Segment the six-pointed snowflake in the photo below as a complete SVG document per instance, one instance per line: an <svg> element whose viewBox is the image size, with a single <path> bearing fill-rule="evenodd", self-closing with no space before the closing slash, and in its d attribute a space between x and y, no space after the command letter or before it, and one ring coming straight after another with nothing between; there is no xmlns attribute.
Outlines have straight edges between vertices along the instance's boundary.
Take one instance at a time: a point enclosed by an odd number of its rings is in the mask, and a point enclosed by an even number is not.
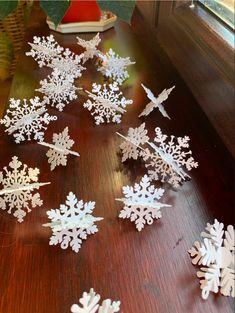
<svg viewBox="0 0 235 313"><path fill-rule="evenodd" d="M159 94L157 98L154 95L151 91L151 90L146 87L142 84L141 84L151 102L147 104L145 108L139 116L139 117L143 116L147 116L156 108L158 108L161 113L164 117L170 118L165 109L162 103L166 100L171 92L175 87L175 86L169 89L165 89Z"/></svg>
<svg viewBox="0 0 235 313"><path fill-rule="evenodd" d="M82 54L83 60L83 65L88 59L92 59L94 56L98 56L99 51L100 52L97 48L101 40L98 32L95 37L88 41L84 40L79 37L77 37L78 41L78 45L82 46L85 50L86 51Z"/></svg>
<svg viewBox="0 0 235 313"><path fill-rule="evenodd" d="M122 84L124 80L128 78L129 76L128 72L127 71L127 66L132 65L130 64L135 64L135 62L131 62L129 57L123 58L116 54L115 53L111 48L106 54L101 54L100 52L99 56L102 61L101 65L98 69L103 75L107 77L111 77L114 80L119 84Z"/></svg>
<svg viewBox="0 0 235 313"><path fill-rule="evenodd" d="M56 42L52 34L51 36L44 37L44 36L40 37L34 36L33 39L33 43L29 43L30 47L31 45L31 49L29 52L25 52L27 56L31 56L38 62L39 66L40 67L44 66L48 66L51 62L53 58L58 57L64 49Z"/></svg>
<svg viewBox="0 0 235 313"><path fill-rule="evenodd" d="M13 135L15 138L15 142L19 143L25 140L31 140L32 135L34 140L42 141L44 137L44 132L46 129L49 122L57 119L57 116L50 116L47 112L47 110L44 102L40 102L39 96L29 100L30 104L28 104L26 99L23 99L23 104L21 104L21 100L11 98L10 101L9 108L6 113L8 113L0 120L0 124L4 124L6 128L6 132L9 134L15 133Z"/></svg>
<svg viewBox="0 0 235 313"><path fill-rule="evenodd" d="M67 155L72 154L79 157L79 153L69 150L72 146L73 146L74 142L70 137L68 133L68 127L66 127L62 132L58 134L54 133L53 136L53 141L54 145L43 142L39 142L40 145L46 146L50 148L47 152L46 155L48 158L48 162L50 166L51 171L55 169L55 167L61 165L66 166L67 162Z"/></svg>
<svg viewBox="0 0 235 313"><path fill-rule="evenodd" d="M103 86L94 83L92 86L92 93L86 91L90 97L93 101L89 99L83 106L90 111L94 110L91 114L95 116L95 123L98 125L105 122L105 118L108 123L112 122L121 123L121 116L125 111L126 106L134 102L131 100L127 100L122 94L119 90L118 84L115 81L113 84L109 84L108 88L105 83Z"/></svg>
<svg viewBox="0 0 235 313"><path fill-rule="evenodd" d="M51 63L48 66L52 68L56 68L67 77L67 75L74 77L72 78L77 78L82 76L82 70L85 70L85 68L81 66L80 62L82 57L80 55L76 55L68 49L65 49L65 50L62 54L57 57L52 59Z"/></svg>
<svg viewBox="0 0 235 313"><path fill-rule="evenodd" d="M78 201L75 195L71 191L67 197L66 205L60 205L60 209L51 210L46 213L51 221L51 223L42 225L44 226L48 226L52 228L52 235L49 244L54 245L60 244L61 248L66 249L69 245L73 251L78 252L81 246L83 240L87 239L87 235L93 234L98 232L98 228L94 223L103 219L99 217L94 217L90 214L93 212L95 206L95 202L84 203L83 200Z"/></svg>
<svg viewBox="0 0 235 313"><path fill-rule="evenodd" d="M145 122L138 128L129 130L128 137L121 136L127 140L120 145L120 147L123 153L123 162L128 158L137 158L138 156L143 157L144 161L146 161L145 165L148 169L148 173L151 179L157 180L159 179L163 182L167 181L175 187L178 187L180 182L191 177L185 172L184 167L189 171L193 168L197 168L198 164L191 155L193 153L185 149L189 147L188 141L190 140L188 136L180 137L171 136L169 141L167 142L168 135L163 135L160 128L155 129L156 136L154 139L154 143L148 141L148 137L145 128ZM140 146L146 144L152 151L142 146ZM137 138L142 138L142 140L138 142Z"/></svg>
<svg viewBox="0 0 235 313"><path fill-rule="evenodd" d="M226 231L224 231L224 224L218 222L215 218L213 226L207 222L206 232L202 232L203 242L196 241L193 247L188 251L193 258L192 263L205 266L207 267L201 267L197 275L200 279L201 277L200 283L202 291L202 298L207 299L210 292L218 293L219 291L222 295L235 297L235 238L234 227L231 225L228 226Z"/></svg>
<svg viewBox="0 0 235 313"><path fill-rule="evenodd" d="M161 210L162 207L170 207L171 205L161 203L157 201L162 197L164 193L164 189L160 188L158 189L153 186L155 185L150 185L150 178L146 175L142 177L142 178L139 184L135 183L134 187L126 186L123 187L123 193L126 197L122 199L115 199L118 201L122 201L125 206L120 212L119 217L124 219L126 218L130 218L130 220L136 224L136 228L140 231L144 228L145 224L151 225L154 219L158 219L162 217Z"/></svg>
<svg viewBox="0 0 235 313"><path fill-rule="evenodd" d="M4 167L2 172L0 172L0 182L3 186L3 190L0 190L0 207L2 210L6 210L8 205L9 209L7 211L10 215L14 209L13 216L17 218L18 222L22 222L27 212L30 212L31 210L29 206L31 201L31 207L41 206L43 202L40 198L40 194L38 193L32 194L33 190L50 183L37 183L39 173L39 169L35 168L28 168L28 166L19 161L18 157L14 156L9 164L9 169L6 167Z"/></svg>
<svg viewBox="0 0 235 313"><path fill-rule="evenodd" d="M100 295L95 293L93 289L94 288L91 288L89 293L85 292L83 293L82 298L79 299L80 305L76 304L73 304L71 308L71 312L74 313L96 313L94 312L103 313L112 313L119 312L120 308L120 301L113 301L113 302L109 299L104 300L101 305L99 305L100 297Z"/></svg>
<svg viewBox="0 0 235 313"><path fill-rule="evenodd" d="M55 68L51 75L46 79L40 81L41 88L37 89L36 90L44 94L44 99L46 103L46 104L50 104L52 107L56 107L59 111L63 111L64 108L66 104L67 104L72 100L77 98L77 96L75 92L77 89L74 84L74 77L70 75L66 75L64 74L56 68Z"/></svg>

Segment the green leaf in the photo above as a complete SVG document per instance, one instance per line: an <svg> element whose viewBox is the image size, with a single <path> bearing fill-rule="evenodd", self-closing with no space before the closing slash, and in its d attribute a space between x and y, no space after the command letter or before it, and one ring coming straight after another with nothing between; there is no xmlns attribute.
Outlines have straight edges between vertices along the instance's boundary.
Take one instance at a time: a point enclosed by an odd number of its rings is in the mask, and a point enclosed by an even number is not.
<svg viewBox="0 0 235 313"><path fill-rule="evenodd" d="M40 5L41 7L47 15L53 22L57 27L59 24L64 16L70 5L71 0L40 0Z"/></svg>
<svg viewBox="0 0 235 313"><path fill-rule="evenodd" d="M6 1L4 0L0 0L0 19L3 19L13 11L16 9L18 2L18 0L10 0Z"/></svg>
<svg viewBox="0 0 235 313"><path fill-rule="evenodd" d="M135 0L118 0L120 1L113 0L109 1L101 0L97 0L97 2L100 7L102 11L108 10L115 14L116 15L121 19L129 23L130 23L133 12L135 5Z"/></svg>

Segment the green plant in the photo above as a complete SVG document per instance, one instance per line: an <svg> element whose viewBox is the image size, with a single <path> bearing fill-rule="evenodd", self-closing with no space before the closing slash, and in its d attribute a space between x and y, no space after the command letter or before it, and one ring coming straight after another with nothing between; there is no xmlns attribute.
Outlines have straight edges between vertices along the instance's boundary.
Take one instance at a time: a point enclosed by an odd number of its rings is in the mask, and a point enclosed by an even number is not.
<svg viewBox="0 0 235 313"><path fill-rule="evenodd" d="M97 0L98 4L102 10L108 10L117 15L118 17L127 22L130 23L131 18L135 5L135 0L117 0L119 1L114 0L108 1L110 0ZM72 0L40 0L40 5L49 18L53 21L55 25L58 25L62 19L69 7ZM0 19L3 19L13 11L15 10L18 4L22 0L0 0Z"/></svg>

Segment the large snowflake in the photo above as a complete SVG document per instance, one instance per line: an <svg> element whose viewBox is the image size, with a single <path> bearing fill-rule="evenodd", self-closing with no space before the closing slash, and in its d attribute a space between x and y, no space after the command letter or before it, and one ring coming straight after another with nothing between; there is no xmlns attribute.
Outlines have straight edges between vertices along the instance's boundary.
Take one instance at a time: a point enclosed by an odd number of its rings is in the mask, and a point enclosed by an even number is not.
<svg viewBox="0 0 235 313"><path fill-rule="evenodd" d="M39 142L39 144L50 148L47 152L46 155L48 158L48 162L50 166L51 171L55 169L55 167L61 165L66 166L67 164L67 156L70 154L77 156L79 156L79 153L70 150L74 143L74 140L71 139L68 133L68 127L66 127L62 132L58 134L54 133L53 136L53 144L51 144L44 142Z"/></svg>
<svg viewBox="0 0 235 313"><path fill-rule="evenodd" d="M98 69L103 75L107 77L111 77L114 80L119 84L122 84L124 80L128 78L129 76L128 72L127 71L127 67L132 64L135 64L135 62L131 62L129 57L123 58L121 57L117 54L111 49L105 54L101 54L100 52L99 56L101 60L101 65Z"/></svg>
<svg viewBox="0 0 235 313"><path fill-rule="evenodd" d="M30 202L33 208L37 206L41 206L43 202L40 198L40 194L38 193L32 194L33 190L50 183L37 183L38 181L39 169L35 168L29 168L25 163L24 165L19 161L17 156L14 156L9 164L9 169L5 166L0 173L0 184L2 184L3 188L0 192L0 208L5 211L9 207L7 212L10 214L14 211L13 216L17 218L18 222L22 222L27 212L31 211L30 206L29 208Z"/></svg>
<svg viewBox="0 0 235 313"><path fill-rule="evenodd" d="M154 95L151 91L151 90L146 87L142 84L141 84L147 95L147 96L151 102L147 104L145 108L139 116L139 117L143 116L147 116L156 108L158 108L161 113L164 117L170 118L165 109L162 103L166 100L171 92L175 87L174 85L173 87L168 89L164 89L158 96L157 99Z"/></svg>
<svg viewBox="0 0 235 313"><path fill-rule="evenodd" d="M224 224L218 222L215 218L213 226L207 222L206 232L202 232L203 242L196 241L193 247L188 251L193 258L192 262L195 266L196 264L205 266L207 267L201 267L197 275L200 279L200 287L202 290L202 298L207 299L210 292L218 293L220 291L221 295L235 297L235 238L234 227L231 225L228 226L226 231L224 231Z"/></svg>
<svg viewBox="0 0 235 313"><path fill-rule="evenodd" d="M46 104L50 104L52 107L56 107L59 111L63 111L64 108L66 104L67 104L72 100L77 98L77 96L75 92L77 89L74 84L74 77L70 75L66 75L62 72L55 68L51 75L46 79L40 81L41 88L37 89L36 90L44 94L44 100Z"/></svg>
<svg viewBox="0 0 235 313"><path fill-rule="evenodd" d="M135 183L134 187L126 186L123 187L123 193L125 198L115 200L122 201L125 206L120 212L119 217L124 219L126 218L130 218L130 220L136 224L136 228L140 231L144 228L145 224L151 225L154 219L158 219L162 217L161 210L162 207L170 207L171 205L161 203L157 201L162 197L164 193L164 189L160 188L158 189L153 186L155 185L150 185L150 180L148 176L144 175L141 180L139 184Z"/></svg>
<svg viewBox="0 0 235 313"><path fill-rule="evenodd" d="M103 219L99 217L94 217L90 214L93 212L95 206L95 202L91 202L84 203L83 200L78 201L75 195L71 191L67 197L66 204L60 205L60 209L51 210L47 212L47 214L52 223L45 224L42 226L48 226L52 228L52 235L49 244L54 245L60 244L62 249L67 249L69 245L73 251L78 252L81 246L83 240L87 239L87 235L93 234L98 232L98 228L94 223Z"/></svg>
<svg viewBox="0 0 235 313"><path fill-rule="evenodd" d="M120 301L113 301L113 302L109 299L104 300L100 306L98 303L100 300L100 295L95 293L93 289L94 288L91 288L89 293L85 292L83 293L82 298L79 299L80 305L76 304L73 304L71 308L71 312L74 313L96 313L94 312L103 313L112 313L119 312L120 308Z"/></svg>
<svg viewBox="0 0 235 313"><path fill-rule="evenodd" d="M57 119L57 116L50 116L47 112L47 110L44 102L40 102L39 96L32 99L29 99L30 105L28 104L26 99L23 99L23 104L21 104L21 100L11 98L10 101L9 108L7 111L5 116L0 120L0 124L4 124L6 128L6 132L9 134L15 133L13 135L17 144L25 140L31 140L32 135L34 140L42 141L44 137L44 132L47 128L48 123Z"/></svg>
<svg viewBox="0 0 235 313"><path fill-rule="evenodd" d="M51 62L48 66L52 68L57 68L60 72L64 74L65 78L68 75L77 78L82 76L82 75L81 71L86 69L80 64L82 56L81 55L77 55L70 51L69 49L65 49L65 50L62 54L57 57L53 58Z"/></svg>
<svg viewBox="0 0 235 313"><path fill-rule="evenodd" d="M188 136L180 137L170 136L170 140L167 141L168 136L162 134L161 129L157 127L155 130L156 136L154 139L154 143L148 141L147 131L145 129L145 122L141 126L134 129L130 129L128 133L128 138L120 134L126 141L120 145L123 155L122 161L124 161L129 158L133 158L144 157L145 165L148 169L148 173L151 179L157 180L159 179L163 182L167 181L175 187L179 186L180 182L190 177L185 171L185 167L189 172L192 168L196 168L198 164L191 155L193 153L189 150L185 150L190 147L188 143L190 139Z"/></svg>
<svg viewBox="0 0 235 313"><path fill-rule="evenodd" d="M115 82L107 87L105 83L103 86L93 83L92 88L92 92L86 91L92 100L92 102L90 99L84 103L84 107L90 111L94 110L91 114L95 116L95 123L98 125L105 122L105 118L108 123L113 122L120 123L122 114L127 110L123 109L128 105L134 102L131 100L127 100L119 89L118 84Z"/></svg>
<svg viewBox="0 0 235 313"><path fill-rule="evenodd" d="M83 54L82 55L83 59L83 63L85 63L88 59L92 59L93 57L98 56L99 51L100 52L97 48L97 47L101 41L99 34L98 32L91 40L87 41L78 37L77 36L78 44L78 45L82 46L85 50Z"/></svg>
<svg viewBox="0 0 235 313"><path fill-rule="evenodd" d="M33 39L33 43L29 43L30 47L31 45L31 49L29 52L25 52L27 56L31 56L38 62L39 66L40 67L44 66L48 66L51 62L53 58L58 57L64 49L56 42L53 35L49 35L51 36L44 37L44 36L40 37L34 36Z"/></svg>

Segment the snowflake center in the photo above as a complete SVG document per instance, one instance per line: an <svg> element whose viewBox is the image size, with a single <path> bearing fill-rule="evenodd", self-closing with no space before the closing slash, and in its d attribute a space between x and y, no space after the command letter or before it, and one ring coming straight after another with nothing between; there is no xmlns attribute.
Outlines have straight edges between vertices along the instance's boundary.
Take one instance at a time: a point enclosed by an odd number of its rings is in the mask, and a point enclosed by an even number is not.
<svg viewBox="0 0 235 313"><path fill-rule="evenodd" d="M220 268L224 268L229 267L233 260L233 257L230 251L225 247L219 247L217 251L216 261Z"/></svg>
<svg viewBox="0 0 235 313"><path fill-rule="evenodd" d="M162 153L161 158L162 156L162 158L166 163L171 164L175 163L175 161L172 155L168 153Z"/></svg>

